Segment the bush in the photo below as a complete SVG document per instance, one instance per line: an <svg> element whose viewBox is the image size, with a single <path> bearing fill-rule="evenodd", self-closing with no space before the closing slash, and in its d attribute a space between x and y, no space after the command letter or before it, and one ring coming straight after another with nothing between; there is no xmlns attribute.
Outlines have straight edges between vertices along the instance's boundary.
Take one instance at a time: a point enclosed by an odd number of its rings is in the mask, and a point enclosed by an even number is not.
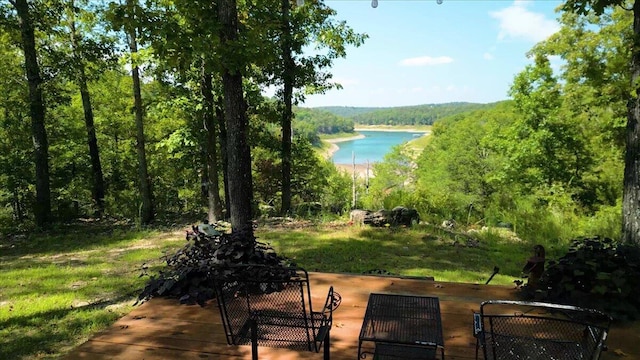
<svg viewBox="0 0 640 360"><path fill-rule="evenodd" d="M206 231L195 226L187 234L186 239L188 243L174 254L165 258L166 266L157 276L152 275L139 295L137 303L144 302L155 296L162 296L176 298L182 303L197 304L203 305L206 301L215 297L213 279L220 276L229 277L235 276L233 264L250 264L280 266L290 265L287 259L277 255L269 245L257 241L253 235L239 232L229 233L223 233L216 230ZM144 272L142 276L148 275Z"/></svg>
<svg viewBox="0 0 640 360"><path fill-rule="evenodd" d="M640 314L640 247L620 244L608 238L593 237L573 241L567 254L556 261L550 261L540 280L540 286L534 295L537 300L556 302L594 308L607 312L617 320L633 320L638 318Z"/></svg>

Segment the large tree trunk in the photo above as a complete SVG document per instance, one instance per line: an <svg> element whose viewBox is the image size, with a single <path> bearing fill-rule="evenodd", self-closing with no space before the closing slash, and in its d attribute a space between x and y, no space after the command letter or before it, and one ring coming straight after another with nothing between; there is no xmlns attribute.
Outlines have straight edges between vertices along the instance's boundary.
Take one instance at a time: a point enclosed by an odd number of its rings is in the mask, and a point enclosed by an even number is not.
<svg viewBox="0 0 640 360"><path fill-rule="evenodd" d="M132 72L134 100L136 131L136 146L138 161L138 167L139 189L142 199L142 208L140 214L140 219L142 224L148 224L154 219L154 214L151 187L148 171L145 148L145 139L143 117L143 106L142 102L139 69L135 61L132 61ZM126 25L130 51L133 58L137 51L137 38L135 25L131 23ZM133 0L128 0L127 5L129 6L130 14L134 13L134 4Z"/></svg>
<svg viewBox="0 0 640 360"><path fill-rule="evenodd" d="M76 29L74 21L71 21L70 26L71 37L74 55L78 64L78 75L77 82L79 86L83 106L85 125L87 135L92 171L92 181L93 179L92 194L95 202L96 208L95 216L101 217L104 212L104 208L105 186L95 128L90 94L88 88L84 62L79 51L78 35ZM70 5L73 6L73 0Z"/></svg>
<svg viewBox="0 0 640 360"><path fill-rule="evenodd" d="M283 28L282 39L283 73L283 99L284 106L281 123L282 129L282 183L281 214L286 215L291 210L291 170L292 156L291 152L292 142L292 106L293 86L295 67L295 63L292 56L289 0L281 0Z"/></svg>
<svg viewBox="0 0 640 360"><path fill-rule="evenodd" d="M27 0L15 0L12 4L16 7L21 32L22 44L25 60L25 66L29 87L29 96L32 137L34 148L34 155L36 182L36 202L34 208L35 222L38 227L46 227L51 220L51 207L47 133L45 127L45 109L41 85L42 81L36 51L34 30Z"/></svg>
<svg viewBox="0 0 640 360"><path fill-rule="evenodd" d="M218 164L216 127L213 91L212 90L212 75L206 68L206 61L202 60L201 89L203 105L203 124L206 131L207 140L206 141L206 167L208 210L208 220L211 225L221 219L222 215L222 209L219 191L218 170Z"/></svg>
<svg viewBox="0 0 640 360"><path fill-rule="evenodd" d="M252 197L253 197L250 148L247 141L248 119L246 112L246 105L244 100L241 67L237 65L238 59L231 59L223 57L223 64L222 80L224 96L224 107L227 126L227 143L228 163L230 216L232 227L232 232L244 233L253 237L252 218ZM221 46L231 46L238 38L238 24L236 0L219 0L218 5L218 16L221 26L220 34Z"/></svg>
<svg viewBox="0 0 640 360"><path fill-rule="evenodd" d="M640 245L640 131L639 127L640 115L640 86L638 85L640 80L640 0L636 0L633 7L634 15L634 40L632 58L632 83L636 90L636 94L630 102L629 106L628 119L626 133L626 144L623 201L623 241L629 244Z"/></svg>

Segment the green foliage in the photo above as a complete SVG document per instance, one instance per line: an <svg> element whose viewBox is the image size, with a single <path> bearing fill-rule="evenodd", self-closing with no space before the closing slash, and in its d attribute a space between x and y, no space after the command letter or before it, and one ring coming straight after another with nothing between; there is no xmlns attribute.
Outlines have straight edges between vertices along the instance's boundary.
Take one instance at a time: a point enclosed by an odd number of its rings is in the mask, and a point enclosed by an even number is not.
<svg viewBox="0 0 640 360"><path fill-rule="evenodd" d="M27 100L28 96L26 80L22 73L22 65L17 55L18 49L12 42L8 33L0 30L0 94L2 94L0 98L0 204L9 209L8 220L24 221L31 207L34 176L31 164L32 145L30 135Z"/></svg>
<svg viewBox="0 0 640 360"><path fill-rule="evenodd" d="M371 178L369 186L366 193L361 196L362 204L364 208L377 210L378 209L391 209L397 206L415 207L417 200L413 193L415 189L415 176L413 172L414 163L412 159L406 152L404 146L394 146L390 153L386 154L383 162L379 163L373 164L373 172L376 176Z"/></svg>
<svg viewBox="0 0 640 360"><path fill-rule="evenodd" d="M637 319L640 315L640 248L619 244L608 238L595 237L574 240L568 252L556 261L550 261L540 280L540 290L535 292L534 297L539 300L566 303L595 308L603 310L619 320Z"/></svg>
<svg viewBox="0 0 640 360"><path fill-rule="evenodd" d="M316 145L320 143L317 134L353 133L354 129L354 125L353 120L343 117L335 115L327 111L323 111L310 108L302 108L298 107L294 109L295 117L293 124L293 130L294 134L308 134L306 137L310 139L312 144Z"/></svg>
<svg viewBox="0 0 640 360"><path fill-rule="evenodd" d="M558 239L562 243L578 236L598 234L616 237L620 236L624 134L627 112L626 101L630 83L627 68L631 38L631 14L618 8L599 16L564 13L561 18L562 27L560 31L534 47L529 55L534 61L515 77L510 93L513 100L490 105L485 108L438 119L422 153L416 160L405 163L391 157L377 166L376 178L371 187L376 205L392 201L407 201L404 193L395 190L401 179L416 179L405 193L415 195L416 205L423 218L436 223L452 218L464 225L492 225L505 221L513 224L519 236L529 241L548 244ZM558 56L564 61L559 70L551 62L552 56Z"/></svg>
<svg viewBox="0 0 640 360"><path fill-rule="evenodd" d="M352 180L350 176L344 172L338 170L333 163L325 161L323 165L326 175L326 183L321 196L320 201L324 209L328 209L332 213L337 214L341 214L349 209L352 192Z"/></svg>
<svg viewBox="0 0 640 360"><path fill-rule="evenodd" d="M342 211L346 205L346 199L350 199L350 181L340 174L333 164L317 156L311 144L304 138L295 135L292 145L292 165L291 190L294 210L297 204L320 203L325 208L338 212ZM254 192L256 201L276 208L280 207L280 196L282 177L279 143L279 135L274 133L274 129L264 129L258 137L261 145L252 149L254 181Z"/></svg>
<svg viewBox="0 0 640 360"><path fill-rule="evenodd" d="M412 106L388 108L384 108L375 111L358 114L351 117L357 124L374 125L432 125L437 121L445 117L486 107L491 105L458 102L460 103L431 104Z"/></svg>
<svg viewBox="0 0 640 360"><path fill-rule="evenodd" d="M314 108L314 109L326 111L338 116L347 117L351 118L357 115L365 114L366 113L370 113L379 110L387 109L388 108L372 107L358 107L336 106L322 106Z"/></svg>

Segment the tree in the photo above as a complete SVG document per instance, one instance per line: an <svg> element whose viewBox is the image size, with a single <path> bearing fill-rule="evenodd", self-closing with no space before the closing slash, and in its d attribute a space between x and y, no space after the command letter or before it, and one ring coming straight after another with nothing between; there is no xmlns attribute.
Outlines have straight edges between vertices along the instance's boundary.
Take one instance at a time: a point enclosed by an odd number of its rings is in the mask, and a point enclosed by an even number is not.
<svg viewBox="0 0 640 360"><path fill-rule="evenodd" d="M281 214L285 215L291 210L291 171L292 125L293 112L292 110L293 90L296 65L293 57L291 25L290 22L290 0L281 0L282 22L281 46L283 63L282 82L283 83L282 94L283 109L282 114L282 147L281 151L282 161L282 195Z"/></svg>
<svg viewBox="0 0 640 360"><path fill-rule="evenodd" d="M222 218L222 209L219 188L217 142L217 131L213 91L212 86L212 74L207 68L205 59L202 59L202 66L201 90L203 103L203 122L206 133L206 161L208 212L208 219L209 223L214 223Z"/></svg>
<svg viewBox="0 0 640 360"><path fill-rule="evenodd" d="M34 25L28 1L24 0L9 0L16 10L21 33L21 43L24 54L25 68L29 86L29 101L33 144L34 148L34 158L36 173L36 201L34 211L36 226L45 228L51 220L51 197L49 171L48 139L45 127L45 105L43 101L42 82L38 60L35 40Z"/></svg>
<svg viewBox="0 0 640 360"><path fill-rule="evenodd" d="M332 17L337 13L319 1L310 1L292 11L291 6L291 0L280 0L280 16L281 30L278 38L280 50L279 59L265 67L265 73L272 73L271 82L281 86L278 91L278 95L282 108L281 124L282 128L282 145L281 149L282 163L282 189L281 214L290 211L292 194L291 185L291 177L292 121L293 117L292 106L305 96L302 92L294 93L296 89L304 89L309 93L322 93L328 89L340 86L331 82L331 74L324 71L331 67L334 59L346 56L346 45L360 46L368 36L357 33L343 22L335 21ZM302 56L303 50L306 46L310 46L315 41L316 55L306 57Z"/></svg>
<svg viewBox="0 0 640 360"><path fill-rule="evenodd" d="M632 10L634 15L633 28L633 37L631 61L631 76L632 92L629 96L626 132L625 151L625 163L622 211L622 230L623 242L640 246L640 0L634 0ZM580 14L586 14L590 9L597 14L603 14L607 8L626 5L628 1L622 0L567 0L562 8L566 11L573 12Z"/></svg>
<svg viewBox="0 0 640 360"><path fill-rule="evenodd" d="M218 4L218 19L221 25L220 34L222 57L222 81L224 96L224 110L226 123L227 139L229 198L232 231L252 235L252 210L253 190L251 172L251 154L247 139L248 125L249 125L243 91L243 78L242 74L246 60L242 59L242 51L239 50L238 17L236 0L220 0Z"/></svg>
<svg viewBox="0 0 640 360"><path fill-rule="evenodd" d="M144 111L141 93L140 72L138 64L138 29L136 13L138 11L138 7L133 0L127 0L127 15L130 18L124 24L124 26L131 56L131 74L133 81L134 104L136 131L136 138L137 142L136 147L138 159L138 175L140 195L142 199L142 206L140 214L140 219L142 224L148 224L154 219L154 212L150 178L149 178L146 155L144 125Z"/></svg>
<svg viewBox="0 0 640 360"><path fill-rule="evenodd" d="M87 47L98 44L86 44L80 32L77 28L76 13L81 8L77 7L74 0L70 0L67 4L67 9L69 33L71 42L73 62L72 60L73 78L79 87L82 101L89 153L91 161L93 186L92 187L92 192L96 208L96 216L101 216L104 212L105 185L94 121L93 108L91 102L91 96L88 87L88 78L86 68ZM95 46L94 50L99 47ZM98 58L101 56L93 56Z"/></svg>
<svg viewBox="0 0 640 360"><path fill-rule="evenodd" d="M32 176L24 176L32 173L32 164L29 160L32 156L33 146L30 140L29 122L24 120L28 117L28 85L23 71L21 51L17 45L10 41L9 33L0 31L0 181L0 198L11 204L12 218L18 222L22 222L26 216L29 190Z"/></svg>

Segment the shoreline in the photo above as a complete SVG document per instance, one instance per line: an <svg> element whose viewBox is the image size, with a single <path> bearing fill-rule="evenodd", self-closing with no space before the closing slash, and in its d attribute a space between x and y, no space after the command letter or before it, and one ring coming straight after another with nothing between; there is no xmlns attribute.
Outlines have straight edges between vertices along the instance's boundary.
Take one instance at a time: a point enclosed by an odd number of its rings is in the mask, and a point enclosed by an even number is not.
<svg viewBox="0 0 640 360"><path fill-rule="evenodd" d="M350 137L339 138L322 140L324 142L325 142L329 143L330 147L323 154L325 159L329 159L339 150L339 146L335 144L337 143L354 140L365 138L365 136L361 134L360 134Z"/></svg>
<svg viewBox="0 0 640 360"><path fill-rule="evenodd" d="M370 131L393 132L407 132L422 133L422 137L428 135L432 132L429 130L421 130L414 128L395 128L376 126L365 126L363 127L354 127L354 131ZM324 151L323 155L325 159L330 159L339 149L337 143L354 140L365 138L366 135L360 134L349 137L338 138L330 139L326 139L322 140L330 145L328 150ZM358 165L362 165L366 166L366 164L356 164ZM348 166L353 166L351 165L345 165Z"/></svg>
<svg viewBox="0 0 640 360"><path fill-rule="evenodd" d="M351 175L355 172L356 178L361 179L374 178L375 176L373 169L373 162L367 166L367 164L356 164L354 170L354 165L344 164L333 164L340 172L345 173Z"/></svg>

